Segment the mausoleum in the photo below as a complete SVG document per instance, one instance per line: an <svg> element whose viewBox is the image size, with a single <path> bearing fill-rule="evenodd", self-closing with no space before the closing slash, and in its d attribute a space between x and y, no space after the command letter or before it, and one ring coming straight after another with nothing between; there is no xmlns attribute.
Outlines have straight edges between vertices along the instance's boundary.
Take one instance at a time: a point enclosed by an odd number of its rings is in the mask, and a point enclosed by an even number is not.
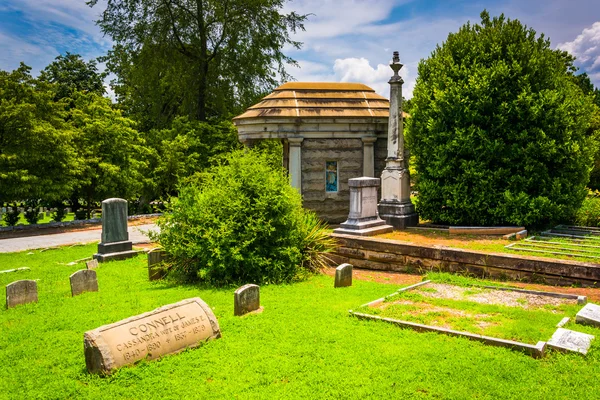
<svg viewBox="0 0 600 400"><path fill-rule="evenodd" d="M347 220L349 210L349 196L348 179L360 177L380 177L385 165L387 153L387 144L389 101L369 87L359 83L327 83L289 82L277 88L260 102L233 119L238 131L239 141L251 147L256 140L273 139L281 140L283 144L283 164L289 172L291 184L301 192L305 207L316 211L321 218L334 224Z"/></svg>

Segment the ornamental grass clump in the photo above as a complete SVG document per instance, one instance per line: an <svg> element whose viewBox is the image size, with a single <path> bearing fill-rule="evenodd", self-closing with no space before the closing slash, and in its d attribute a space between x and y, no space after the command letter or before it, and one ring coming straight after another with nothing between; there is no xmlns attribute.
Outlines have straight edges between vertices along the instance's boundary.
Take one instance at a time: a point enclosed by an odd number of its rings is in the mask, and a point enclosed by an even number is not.
<svg viewBox="0 0 600 400"><path fill-rule="evenodd" d="M323 254L332 249L332 243L318 218L304 210L299 193L289 185L287 176L281 167L273 167L267 155L258 151L240 150L232 153L223 159L221 164L200 175L181 188L178 199L172 201L169 212L157 223L162 230L155 238L171 256L171 270L191 280L202 280L218 286L247 283L265 284L289 282L309 271L316 271L325 264Z"/></svg>

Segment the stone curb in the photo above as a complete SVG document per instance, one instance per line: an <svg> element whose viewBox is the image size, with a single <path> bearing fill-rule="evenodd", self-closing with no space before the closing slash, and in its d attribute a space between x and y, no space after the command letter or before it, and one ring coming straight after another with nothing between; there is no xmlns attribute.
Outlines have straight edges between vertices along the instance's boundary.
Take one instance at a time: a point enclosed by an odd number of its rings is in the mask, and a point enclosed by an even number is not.
<svg viewBox="0 0 600 400"><path fill-rule="evenodd" d="M391 294L382 298L377 299L363 305L360 307L367 307L374 306L381 303L387 299L399 293L410 290L423 285L427 284L431 282L431 280L428 280L421 282L402 288Z"/></svg>
<svg viewBox="0 0 600 400"><path fill-rule="evenodd" d="M577 300L577 304L587 304L587 297L578 295L558 293L541 291L532 290L515 288L506 287L490 286L483 286L484 288L489 289L508 291L512 291L531 294L542 296L554 297L557 298L570 299Z"/></svg>
<svg viewBox="0 0 600 400"><path fill-rule="evenodd" d="M354 312L350 309L349 314L359 319L374 320L382 321L421 332L435 332L458 337L464 337L468 339L481 342L485 344L495 346L519 350L535 358L541 358L545 355L546 342L540 341L534 345L486 336L465 332L452 330L439 327L431 326L399 320Z"/></svg>

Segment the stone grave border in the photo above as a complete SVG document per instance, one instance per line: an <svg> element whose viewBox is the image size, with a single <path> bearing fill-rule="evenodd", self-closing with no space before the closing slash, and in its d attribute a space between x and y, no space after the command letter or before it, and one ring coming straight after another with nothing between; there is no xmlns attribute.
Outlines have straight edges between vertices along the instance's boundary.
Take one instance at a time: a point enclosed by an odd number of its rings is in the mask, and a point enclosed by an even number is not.
<svg viewBox="0 0 600 400"><path fill-rule="evenodd" d="M420 332L435 332L457 337L464 337L468 339L481 342L488 345L519 350L535 358L542 358L545 354L547 341L540 341L535 345L487 336L472 333L416 323L402 320L361 313L349 310L350 315L359 319L366 320L375 320L390 323L404 328L408 328ZM501 287L482 285L473 285L472 288L480 288L496 290L512 291L550 297L572 299L577 300L577 304L585 304L587 301L587 297L574 295L530 290L506 287ZM362 305L360 307L370 307L378 305L385 301L385 300L398 294L431 283L431 279L399 289L391 294ZM563 324L564 318L559 324Z"/></svg>

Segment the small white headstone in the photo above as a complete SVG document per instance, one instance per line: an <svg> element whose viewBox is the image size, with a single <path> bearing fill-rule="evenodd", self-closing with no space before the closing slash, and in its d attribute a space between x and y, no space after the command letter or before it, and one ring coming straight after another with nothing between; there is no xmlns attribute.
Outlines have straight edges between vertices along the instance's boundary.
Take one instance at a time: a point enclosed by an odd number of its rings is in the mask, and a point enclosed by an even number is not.
<svg viewBox="0 0 600 400"><path fill-rule="evenodd" d="M568 352L566 351L578 352L584 355L586 355L589 349L591 342L595 336L561 328L558 328L551 338L547 343L549 347L559 351Z"/></svg>
<svg viewBox="0 0 600 400"><path fill-rule="evenodd" d="M582 324L596 326L600 327L600 306L592 303L589 303L583 307L576 315L576 322Z"/></svg>

